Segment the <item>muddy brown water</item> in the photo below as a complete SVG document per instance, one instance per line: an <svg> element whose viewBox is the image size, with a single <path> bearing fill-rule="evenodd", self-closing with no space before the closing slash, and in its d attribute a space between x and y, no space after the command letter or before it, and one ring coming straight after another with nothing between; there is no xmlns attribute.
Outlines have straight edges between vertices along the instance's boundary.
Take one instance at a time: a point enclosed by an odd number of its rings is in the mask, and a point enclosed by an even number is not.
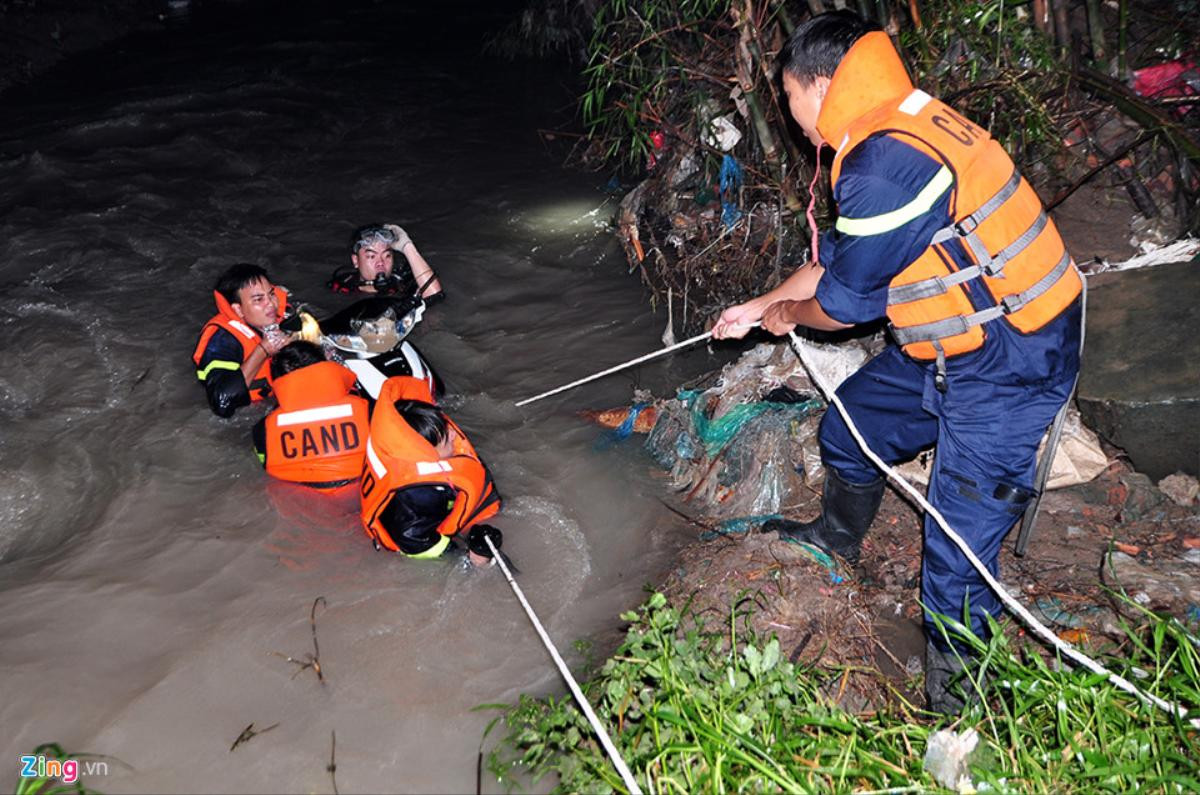
<svg viewBox="0 0 1200 795"><path fill-rule="evenodd" d="M441 277L451 298L430 310L413 338L451 386L450 408L492 467L506 502L500 525L531 601L568 657L572 641L609 629L665 567L687 531L674 528L636 445L596 450L597 435L573 410L628 402L634 382L663 391L717 362L701 349L518 411L512 401L658 347L664 319L650 313L605 224L615 203L600 188L608 176L564 172L533 130L559 123L570 100L564 71L542 65L507 65L478 55L478 34L497 19L472 19L467 8L350 4L213 20L79 59L0 104L0 683L0 779L15 779L17 757L44 741L121 760L88 785L105 792L327 792L331 731L337 734L337 783L342 791L473 792L476 748L492 713L470 711L481 703L514 701L520 692L562 692L556 673L501 576L439 562L419 564L375 552L357 525L356 506L267 481L250 450L249 430L260 408L223 422L207 412L189 358L219 270L238 260L261 262L303 299L335 306L323 285L354 225L375 219L402 223ZM312 650L308 609L318 595L328 602L316 615L325 685L273 653L302 658ZM279 727L229 751L247 724Z"/></svg>

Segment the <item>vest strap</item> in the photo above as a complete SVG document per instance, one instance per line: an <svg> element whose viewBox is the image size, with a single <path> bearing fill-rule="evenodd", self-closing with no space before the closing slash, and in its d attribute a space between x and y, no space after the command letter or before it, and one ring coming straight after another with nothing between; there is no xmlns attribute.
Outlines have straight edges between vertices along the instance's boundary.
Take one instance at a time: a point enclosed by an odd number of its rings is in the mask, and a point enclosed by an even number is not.
<svg viewBox="0 0 1200 795"><path fill-rule="evenodd" d="M1001 276L1004 266L1032 243L1039 236L1046 226L1049 220L1045 212L1040 212L1038 216L1026 231L1021 234L1018 238L990 259L989 263L983 269L991 276ZM972 233L973 238L977 236Z"/></svg>
<svg viewBox="0 0 1200 795"><path fill-rule="evenodd" d="M934 341L965 333L972 327L986 323L1004 315L1014 313L1046 292L1073 266L1069 254L1065 250L1059 261L1049 272L1023 292L1006 296L995 306L966 315L957 315L939 321L900 328L893 325L891 329L896 340L901 346L919 342Z"/></svg>
<svg viewBox="0 0 1200 795"><path fill-rule="evenodd" d="M931 241L931 245L941 244L952 239L963 239L977 264L954 273L947 277L938 277L889 289L888 305L909 302L942 294L947 288L984 274L1002 279L1004 266L1035 241L1050 220L1044 211L1040 212L1028 229L994 256L988 250L976 232L979 225L998 210L1020 188L1021 174L1014 168L1012 175L1002 188L984 203L979 209L957 222L937 231Z"/></svg>
<svg viewBox="0 0 1200 795"><path fill-rule="evenodd" d="M943 294L951 287L962 283L976 277L982 273L982 269L975 264L967 268L953 272L947 275L933 277L909 284L893 287L889 287L887 304L891 305L907 303Z"/></svg>
<svg viewBox="0 0 1200 795"><path fill-rule="evenodd" d="M1015 194L1021 184L1021 176L1018 170L1014 167L1012 174L1005 184L976 210L962 219L937 231L931 241L931 245L937 245L952 239L964 239L977 263L983 265L990 262L992 257L975 232L979 225L994 213L1010 198Z"/></svg>
<svg viewBox="0 0 1200 795"><path fill-rule="evenodd" d="M1020 186L1021 176L1015 166L1009 178L999 191L986 201L976 210L942 232L949 230L958 232L958 236L964 236L972 232L1014 195ZM955 236L951 234L946 237Z"/></svg>

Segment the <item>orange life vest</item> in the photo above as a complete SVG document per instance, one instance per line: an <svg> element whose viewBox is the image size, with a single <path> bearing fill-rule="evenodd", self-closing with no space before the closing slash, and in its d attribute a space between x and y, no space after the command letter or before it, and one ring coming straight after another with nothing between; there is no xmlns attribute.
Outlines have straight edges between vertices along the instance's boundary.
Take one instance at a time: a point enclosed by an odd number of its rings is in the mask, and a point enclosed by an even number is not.
<svg viewBox="0 0 1200 795"><path fill-rule="evenodd" d="M192 357L195 365L199 368L203 353L210 339L217 329L223 329L230 333L242 346L242 364L246 361L253 350L259 345L261 338L257 331L238 317L231 305L219 292L213 291L217 313L205 323ZM249 386L250 401L260 401L270 394L269 358L261 366ZM288 292L283 288L275 285L274 290L278 303L280 318L286 313ZM198 379L204 381L213 365L211 362L208 368L196 371Z"/></svg>
<svg viewBox="0 0 1200 795"><path fill-rule="evenodd" d="M272 386L280 406L266 417L266 471L274 477L319 488L330 488L358 478L362 471L369 425L368 403L363 398L349 394L355 383L354 374L339 364L326 361L306 366L275 379Z"/></svg>
<svg viewBox="0 0 1200 795"><path fill-rule="evenodd" d="M400 551L379 518L396 492L412 485L447 486L454 493L453 504L449 513L437 528L445 543L454 534L495 515L500 510L500 498L488 471L461 429L448 419L457 434L452 456L441 459L435 448L411 427L397 412L394 405L397 400L417 400L434 403L429 386L425 381L406 376L388 378L381 389L371 421L361 484L361 516L366 533L380 545L394 551ZM443 542L436 549L438 554L444 546Z"/></svg>
<svg viewBox="0 0 1200 795"><path fill-rule="evenodd" d="M909 144L944 164L927 188L929 205L950 188L953 223L937 233L922 254L893 278L889 285L887 315L897 342L912 358L943 361L944 357L979 349L985 340L984 324L1001 318L1023 334L1037 331L1070 306L1081 292L1082 280L1054 225L1031 186L1021 177L1005 150L984 131L945 104L914 88L886 32L871 32L854 43L835 72L822 103L816 127L824 140L838 146L831 175L836 185L844 159L865 139L883 133ZM963 283L980 278L995 304L979 311L972 305ZM960 269L945 247L956 240L962 244L973 265ZM863 222L862 235L887 231L887 215ZM838 228L848 232L855 219L847 219L846 228L839 219Z"/></svg>

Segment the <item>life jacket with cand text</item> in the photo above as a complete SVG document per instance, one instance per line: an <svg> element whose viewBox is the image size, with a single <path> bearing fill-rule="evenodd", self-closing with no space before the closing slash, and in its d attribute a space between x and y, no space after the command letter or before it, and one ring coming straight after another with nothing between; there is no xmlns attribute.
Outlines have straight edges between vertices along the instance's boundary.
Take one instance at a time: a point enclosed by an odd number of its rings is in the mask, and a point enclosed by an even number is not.
<svg viewBox="0 0 1200 795"><path fill-rule="evenodd" d="M942 373L945 358L978 349L984 344L986 324L999 320L1026 334L1039 330L1070 306L1081 293L1082 280L1042 202L997 141L944 103L914 88L887 34L872 31L855 42L831 78L816 126L824 139L837 145L831 176L836 186L844 159L865 139L883 134L905 142L943 165L912 203L927 210L949 189L953 222L936 233L925 250L889 282L887 314L894 337L907 354L918 360L936 360ZM835 227L844 234L860 236L890 232L911 218L899 211L867 219L839 218ZM981 280L993 304L980 309L973 304L964 285L973 280ZM972 264L961 269L948 251L948 245L961 245Z"/></svg>
<svg viewBox="0 0 1200 795"><path fill-rule="evenodd" d="M308 365L274 379L273 389L280 406L266 417L266 471L274 477L319 488L332 488L357 479L361 475L369 426L368 401L350 393L355 384L355 375L349 370L336 362L325 361Z"/></svg>
<svg viewBox="0 0 1200 795"><path fill-rule="evenodd" d="M378 545L394 551L401 551L381 521L381 516L396 493L411 486L444 486L452 493L453 503L448 514L438 526L439 541L432 549L411 557L436 557L447 547L451 536L495 515L500 510L500 498L489 472L460 428L447 418L447 422L457 432L452 455L441 459L435 447L414 430L395 409L397 400L417 400L434 404L427 381L405 376L388 378L380 391L371 421L361 482L361 517L365 531Z"/></svg>
<svg viewBox="0 0 1200 795"><path fill-rule="evenodd" d="M236 314L227 299L218 292L214 291L217 313L205 323L193 354L194 365L199 368L204 351L212 335L219 329L224 329L242 345L242 361L237 363L217 361L210 362L205 368L196 370L199 381L205 381L212 369L239 369L261 341L259 333ZM269 368L270 362L269 357L259 369L249 386L249 394L252 402L263 400L271 391L269 380ZM278 316L283 317L286 313L288 293L284 288L275 285L274 290L278 303Z"/></svg>

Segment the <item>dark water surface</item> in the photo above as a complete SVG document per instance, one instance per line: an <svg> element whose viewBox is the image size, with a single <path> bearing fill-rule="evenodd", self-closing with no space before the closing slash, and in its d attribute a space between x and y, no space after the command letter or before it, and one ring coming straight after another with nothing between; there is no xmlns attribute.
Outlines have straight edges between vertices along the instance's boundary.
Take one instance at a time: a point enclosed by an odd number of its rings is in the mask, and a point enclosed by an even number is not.
<svg viewBox="0 0 1200 795"><path fill-rule="evenodd" d="M444 562L418 564L374 552L357 525L356 507L267 482L251 452L248 432L260 408L224 422L208 414L189 359L218 272L236 260L261 262L301 298L338 305L322 288L353 226L370 220L399 221L438 271L451 299L431 309L413 338L450 383L452 412L488 459L507 502L500 522L530 598L560 646L606 629L668 563L683 534L671 528L637 447L595 450L597 432L573 415L575 408L625 403L634 377L661 391L710 362L703 350L518 411L512 401L658 347L663 318L652 316L604 226L614 204L598 187L608 176L564 173L533 131L563 121L566 71L540 64L508 65L478 55L479 33L497 21L452 4L339 5L212 20L78 61L0 104L0 722L0 781L15 779L17 756L46 741L123 760L90 785L105 792L327 792L330 731L336 731L340 791L473 792L475 753L489 715L470 707L561 688L551 664L498 572L468 572ZM325 687L272 652L301 658L310 651L309 606L320 595L329 603L317 616ZM229 753L232 741L250 723L280 726Z"/></svg>

